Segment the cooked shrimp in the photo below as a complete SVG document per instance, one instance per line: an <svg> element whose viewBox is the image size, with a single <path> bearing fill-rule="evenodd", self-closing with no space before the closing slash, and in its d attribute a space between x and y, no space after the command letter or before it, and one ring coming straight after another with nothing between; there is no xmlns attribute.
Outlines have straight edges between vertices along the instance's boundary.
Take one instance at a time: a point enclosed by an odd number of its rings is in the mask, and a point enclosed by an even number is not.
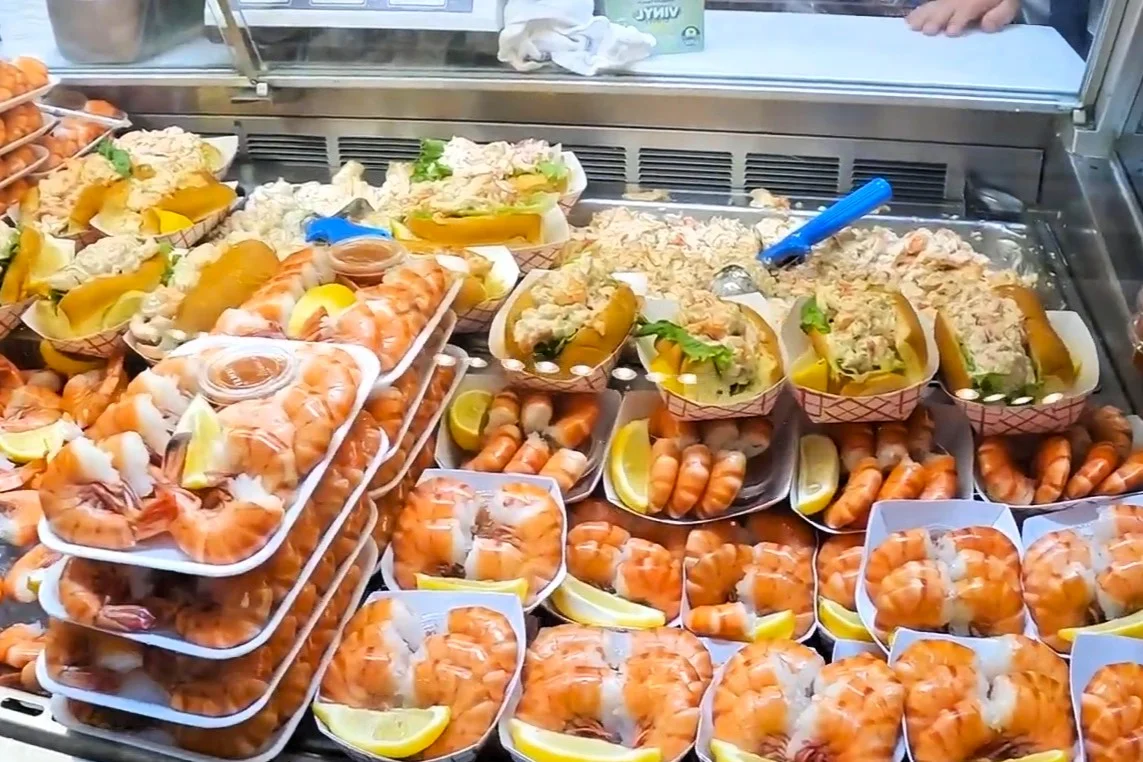
<svg viewBox="0 0 1143 762"><path fill-rule="evenodd" d="M916 499L921 495L925 487L925 468L907 454L898 461L889 474L877 495L877 500L909 499Z"/></svg>
<svg viewBox="0 0 1143 762"><path fill-rule="evenodd" d="M901 460L908 455L909 435L908 429L905 422L892 421L878 424L876 432L876 457L880 468L883 472L887 472L894 468Z"/></svg>
<svg viewBox="0 0 1143 762"><path fill-rule="evenodd" d="M134 642L53 619L49 624L44 653L48 674L53 680L82 689L113 693L118 689L127 675L144 667L144 647Z"/></svg>
<svg viewBox="0 0 1143 762"><path fill-rule="evenodd" d="M58 582L58 597L72 622L109 630L131 632L143 631L166 626L174 613L175 605L156 595L143 575L133 573L131 568L74 557L68 560Z"/></svg>
<svg viewBox="0 0 1143 762"><path fill-rule="evenodd" d="M275 657L270 646L266 645L236 659L224 661L205 660L174 654L155 657L154 665L149 667L148 674L167 691L171 708L179 711L208 716L224 716L244 710L268 691L270 678L276 666Z"/></svg>
<svg viewBox="0 0 1143 762"><path fill-rule="evenodd" d="M1143 757L1143 720L1137 708L1139 699L1143 694L1143 665L1127 662L1106 665L1097 670L1083 690L1080 709L1080 719L1083 729L1085 757L1090 762L1133 762Z"/></svg>
<svg viewBox="0 0 1143 762"><path fill-rule="evenodd" d="M540 435L534 433L529 435L502 470L505 473L513 473L531 475L537 475L551 457L551 449L546 440Z"/></svg>
<svg viewBox="0 0 1143 762"><path fill-rule="evenodd" d="M1043 439L1035 456L1034 469L1037 482L1035 494L1033 499L1034 503L1040 505L1053 502L1059 499L1068 481L1072 462L1070 443L1065 436L1053 436Z"/></svg>
<svg viewBox="0 0 1143 762"><path fill-rule="evenodd" d="M1096 577L1097 599L1102 610L1109 619L1115 619L1143 608L1143 563L1139 563L1143 555L1143 535L1129 534L1110 539L1102 548L1099 558L1102 567Z"/></svg>
<svg viewBox="0 0 1143 762"><path fill-rule="evenodd" d="M38 490L18 490L9 492L0 493L0 540L19 547L29 545L36 540L38 522L44 516Z"/></svg>
<svg viewBox="0 0 1143 762"><path fill-rule="evenodd" d="M209 648L231 648L249 641L261 632L269 619L276 597L272 588L266 584L260 575L243 574L237 577L223 578L200 578L192 599L177 611L174 621L174 629L189 642ZM303 599L300 594L295 601Z"/></svg>
<svg viewBox="0 0 1143 762"><path fill-rule="evenodd" d="M852 611L856 610L855 596L865 536L861 534L830 535L821 545L816 561L819 581L819 595L823 598L833 601Z"/></svg>
<svg viewBox="0 0 1143 762"><path fill-rule="evenodd" d="M600 521L578 524L568 533L567 556L568 573L576 578L605 590L613 591L622 598L654 607L662 611L668 622L678 615L682 592L682 575L681 560L661 545L633 536L621 527Z"/></svg>
<svg viewBox="0 0 1143 762"><path fill-rule="evenodd" d="M1090 408L1085 411L1082 421L1090 431L1094 441L1107 441L1114 445L1121 460L1127 459L1131 452L1133 445L1133 437L1130 423L1122 411L1112 405L1108 405L1097 408Z"/></svg>
<svg viewBox="0 0 1143 762"><path fill-rule="evenodd" d="M585 474L588 468L588 457L575 449L562 448L555 452L539 472L539 476L549 476L555 479L563 494L567 495Z"/></svg>
<svg viewBox="0 0 1143 762"><path fill-rule="evenodd" d="M1068 481L1065 488L1064 497L1069 500L1087 497L1116 469L1120 461L1116 447L1113 443L1101 441L1092 445L1080 467Z"/></svg>
<svg viewBox="0 0 1143 762"><path fill-rule="evenodd" d="M525 393L520 405L520 424L523 431L526 435L539 434L545 431L551 423L553 414L553 402L551 396L542 392L529 391Z"/></svg>
<svg viewBox="0 0 1143 762"><path fill-rule="evenodd" d="M62 399L62 408L82 429L90 426L123 392L127 384L127 380L124 368L124 357L125 351L121 349L111 357L103 368L85 372L71 377L63 388Z"/></svg>
<svg viewBox="0 0 1143 762"><path fill-rule="evenodd" d="M682 451L678 476L666 511L673 517L680 518L697 505L710 479L713 456L706 445L696 444L688 447Z"/></svg>
<svg viewBox="0 0 1143 762"><path fill-rule="evenodd" d="M599 399L593 394L575 394L565 397L560 417L551 426L545 427L545 435L560 447L573 449L577 448L589 438L598 420L601 410Z"/></svg>
<svg viewBox="0 0 1143 762"><path fill-rule="evenodd" d="M938 555L948 566L955 601L949 619L950 628L957 634L998 635L1022 632L1024 628L1024 607L1020 579L1021 572L1018 551L1004 534L992 527L974 526L948 532L938 542Z"/></svg>
<svg viewBox="0 0 1143 762"><path fill-rule="evenodd" d="M739 434L737 443L737 447L748 460L765 452L770 446L773 434L773 425L769 419L761 416L742 419L738 421Z"/></svg>
<svg viewBox="0 0 1143 762"><path fill-rule="evenodd" d="M0 663L18 670L22 669L30 663L34 662L46 644L46 633L44 627L37 623L27 624L20 623L11 625L0 631Z"/></svg>
<svg viewBox="0 0 1143 762"><path fill-rule="evenodd" d="M150 394L135 394L123 397L108 406L84 434L89 438L97 442L119 433L134 432L140 434L151 452L161 457L166 451L175 422L167 417L156 405Z"/></svg>
<svg viewBox="0 0 1143 762"><path fill-rule="evenodd" d="M49 389L40 386L24 385L11 391L5 404L0 419L0 429L11 432L22 432L52 424L62 417L61 400L59 395Z"/></svg>
<svg viewBox="0 0 1143 762"><path fill-rule="evenodd" d="M267 491L257 477L238 475L219 486L207 491L201 502L196 500L181 507L178 516L170 525L171 537L183 552L196 561L213 564L230 564L247 558L262 548L281 524L284 508L281 498Z"/></svg>
<svg viewBox="0 0 1143 762"><path fill-rule="evenodd" d="M1087 542L1072 530L1061 530L1043 535L1027 549L1023 565L1023 586L1026 603L1043 640L1058 651L1069 652L1072 644L1057 635L1061 629L1084 626L1093 622L1093 605L1095 601L1095 579L1090 548Z"/></svg>
<svg viewBox="0 0 1143 762"><path fill-rule="evenodd" d="M885 577L895 569L911 561L924 561L936 557L936 547L927 528L915 528L892 533L874 549L870 553L865 565L865 579L871 598L876 596Z"/></svg>
<svg viewBox="0 0 1143 762"><path fill-rule="evenodd" d="M721 450L715 456L708 482L699 502L697 513L700 517L707 518L716 516L726 511L737 496L742 486L746 470L746 457L742 452L735 450Z"/></svg>
<svg viewBox="0 0 1143 762"><path fill-rule="evenodd" d="M46 468L46 461L42 459L29 462L18 466L0 455L0 494L20 490L26 487L30 490L39 488L39 480Z"/></svg>
<svg viewBox="0 0 1143 762"><path fill-rule="evenodd" d="M681 457L681 450L677 439L671 438L660 438L652 445L648 490L648 509L650 513L659 513L666 507L674 490L679 472Z"/></svg>
<svg viewBox="0 0 1143 762"><path fill-rule="evenodd" d="M649 431L652 437L676 440L680 449L684 449L700 441L699 427L695 422L678 419L671 415L664 406L660 406L651 415L649 421Z"/></svg>
<svg viewBox="0 0 1143 762"><path fill-rule="evenodd" d="M875 457L876 450L874 429L871 425L862 423L844 423L837 426L832 430L839 449L844 473L854 473L863 459Z"/></svg>
<svg viewBox="0 0 1143 762"><path fill-rule="evenodd" d="M511 389L506 389L499 392L494 396L489 408L487 420L484 426L482 433L485 437L489 437L504 426L509 425L515 426L520 423L520 401L518 393Z"/></svg>
<svg viewBox="0 0 1143 762"><path fill-rule="evenodd" d="M1095 494L1108 496L1113 495L1120 495L1139 490L1143 485L1143 450L1130 454L1121 465L1097 486Z"/></svg>
<svg viewBox="0 0 1143 762"><path fill-rule="evenodd" d="M956 461L952 455L942 454L930 454L924 462L924 487L919 497L922 500L943 500L955 497L958 487L958 478Z"/></svg>
<svg viewBox="0 0 1143 762"><path fill-rule="evenodd" d="M883 479L880 466L875 458L864 458L855 465L841 494L825 511L824 523L831 528L838 529L853 526L863 526L882 487Z"/></svg>
<svg viewBox="0 0 1143 762"><path fill-rule="evenodd" d="M6 573L3 582L3 588L0 592L0 600L6 597L24 603L36 602L40 582L47 569L63 556L43 545L36 544L13 563Z"/></svg>
<svg viewBox="0 0 1143 762"><path fill-rule="evenodd" d="M462 468L475 471L500 473L511 461L513 456L521 446L523 438L519 428L513 424L505 424L487 434L489 430L485 428L487 439L483 448L477 455L463 464Z"/></svg>
<svg viewBox="0 0 1143 762"><path fill-rule="evenodd" d="M737 585L745 575L746 569L754 556L750 545L731 543L717 544L693 557L688 538L688 561L685 587L691 607L709 606L723 603L731 597Z"/></svg>
<svg viewBox="0 0 1143 762"><path fill-rule="evenodd" d="M977 447L977 459L980 476L989 498L998 502L1013 505L1031 505L1035 497L1036 485L1028 476L1021 472L1013 459L1006 440L998 436L985 436Z"/></svg>

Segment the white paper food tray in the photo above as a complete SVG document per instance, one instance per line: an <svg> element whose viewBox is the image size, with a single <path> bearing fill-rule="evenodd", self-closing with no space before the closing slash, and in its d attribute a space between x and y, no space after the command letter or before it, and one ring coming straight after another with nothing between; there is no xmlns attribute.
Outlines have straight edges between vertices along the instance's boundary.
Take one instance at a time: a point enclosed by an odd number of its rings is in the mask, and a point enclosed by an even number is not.
<svg viewBox="0 0 1143 762"><path fill-rule="evenodd" d="M0 180L0 189L4 188L21 178L26 176L34 172L47 162L49 155L48 149L39 145L34 144L29 146L31 150L36 156L35 160L26 166L18 172L12 174Z"/></svg>
<svg viewBox="0 0 1143 762"><path fill-rule="evenodd" d="M563 209L558 204L544 213L541 223L542 229L540 244L508 245L520 268L521 273L526 273L534 269L551 267L570 238L571 230Z"/></svg>
<svg viewBox="0 0 1143 762"><path fill-rule="evenodd" d="M369 578L364 572L362 578L341 619L333 640L326 650L312 680L305 700L299 708L274 734L260 753L244 760L229 760L193 752L176 747L166 733L157 729L133 733L100 729L80 722L74 718L68 710L66 697L59 695L52 696L50 707L53 718L67 729L105 740L192 762L272 762L282 753L308 711L311 703L320 685L321 677L334 654L341 634L356 609L354 602L364 594ZM375 544L369 539L360 555L362 568L366 570L375 562L378 552Z"/></svg>
<svg viewBox="0 0 1143 762"><path fill-rule="evenodd" d="M475 744L443 757L427 758L421 762L435 762L442 759L457 762L473 759L497 727L511 697L518 689L526 648L526 629L523 611L516 596L500 593L456 592L443 595L439 592L421 591L379 591L371 594L363 605L387 598L396 598L407 604L419 618L426 636L444 631L449 611L460 607L479 606L501 613L507 618L516 637L517 655L515 670L505 689L505 698L488 729ZM333 734L321 720L315 716L315 723L320 732L343 750L350 758L364 762L391 762L389 758L367 752L350 744ZM339 638L334 644L335 649L340 643Z"/></svg>
<svg viewBox="0 0 1143 762"><path fill-rule="evenodd" d="M642 515L626 507L615 490L607 463L612 442L608 442L608 451L604 457L603 479L604 489L608 501L626 511L651 521L668 524L695 525L719 521L752 513L771 507L788 496L792 485L799 440L798 410L787 397L770 416L774 426L771 444L767 451L748 462L744 490L748 484L755 493L748 501L731 505L725 514L705 519L694 517L672 518L664 512L656 515ZM658 393L653 391L632 391L624 394L612 435L631 421L649 417L662 403ZM759 473L765 473L766 477L755 477Z"/></svg>
<svg viewBox="0 0 1143 762"><path fill-rule="evenodd" d="M546 489L558 506L562 520L561 541L561 556L558 570L546 586L539 591L533 602L524 606L524 613L530 613L561 584L566 574L566 550L568 526L567 514L559 488L555 481L548 477L544 477L513 474L496 474L454 470L436 469L426 469L418 480L418 485L430 479L440 477L451 478L472 486L475 490L483 492L493 491L505 484L517 482L529 483ZM402 590L395 577L392 541L381 556L380 571L387 588L394 591Z"/></svg>
<svg viewBox="0 0 1143 762"><path fill-rule="evenodd" d="M936 426L934 441L945 453L953 455L956 461L957 475L957 499L972 499L974 495L974 448L972 434L966 418L958 409L946 404L936 404L929 402L928 406ZM796 514L822 532L829 534L860 534L866 530L861 527L845 527L838 529L831 528L819 519L824 517L827 510L808 516L794 510ZM800 457L795 457L790 499L791 506L799 504L800 496L798 474L800 467ZM816 424L803 420L800 434L826 434L830 429L828 425ZM917 503L918 510L923 510L929 501L912 501ZM838 499L845 488L842 483L834 497Z"/></svg>
<svg viewBox="0 0 1143 762"><path fill-rule="evenodd" d="M145 677L117 695L82 689L56 682L47 674L46 653L41 653L37 662L36 674L41 686L50 693L101 706L176 724L207 728L223 728L235 725L257 714L270 700L278 684L301 649L350 568L354 566L367 545L372 542L371 533L377 520L376 510L371 508L371 515L351 556L343 562L330 586L316 605L306 624L300 630L290 650L277 667L269 681L267 692L242 711L229 715L213 717L175 710L166 704L164 691ZM122 695L135 692L137 696Z"/></svg>
<svg viewBox="0 0 1143 762"><path fill-rule="evenodd" d="M60 80L57 76L49 74L47 84L40 87L8 99L0 103L0 113L6 112L14 107L30 101L35 100L46 94L59 84Z"/></svg>
<svg viewBox="0 0 1143 762"><path fill-rule="evenodd" d="M39 337L58 350L65 353L84 355L90 357L109 358L119 349L123 336L129 328L130 319L123 321L120 325L82 336L63 338L54 338L47 335L34 307L34 299L21 314L22 322ZM83 247L79 239L65 239L75 241L77 250ZM100 233L95 240L102 237Z"/></svg>
<svg viewBox="0 0 1143 762"><path fill-rule="evenodd" d="M1076 505L1091 502L1105 502L1109 499L1116 500L1123 502L1126 495L1114 496L1100 496L1092 495L1087 497L1070 500L1062 500L1050 503L1027 505L1013 505L1009 504L1009 508L1017 515L1026 516L1057 511ZM1136 415L1125 416L1132 427L1132 453L1143 450L1143 419ZM990 500L982 482L978 470L973 469L974 486L977 493L985 500ZM1073 473L1080 467L1080 463L1073 459L1072 464ZM1037 442L1043 437L1037 436ZM1034 476L1031 472L1027 476Z"/></svg>
<svg viewBox="0 0 1143 762"><path fill-rule="evenodd" d="M34 141L47 133L59 123L58 119L46 113L41 109L42 123L40 127L18 139L10 142L0 147L0 157L22 146Z"/></svg>
<svg viewBox="0 0 1143 762"><path fill-rule="evenodd" d="M374 389L380 389L388 386L401 377L421 354L432 333L444 320L458 294L463 283L463 274L457 275L454 269L454 280L445 294L437 309L410 346L408 350L394 368L379 375L374 384Z"/></svg>
<svg viewBox="0 0 1143 762"><path fill-rule="evenodd" d="M316 488L363 406L378 371L377 357L366 348L356 345L328 344L345 352L357 363L362 376L354 403L345 420L334 432L325 455L297 487L287 506L280 526L261 549L247 558L231 564L211 564L191 561L166 534L142 543L132 550L112 550L69 543L56 535L46 519L41 519L38 528L40 540L46 546L63 554L122 564L177 572L194 576L221 577L235 576L255 568L266 562L280 546ZM248 346L252 349L268 346L281 347L301 347L305 343L280 340L211 335L193 340L172 351L169 357L191 355L216 346Z"/></svg>
<svg viewBox="0 0 1143 762"><path fill-rule="evenodd" d="M612 437L621 400L620 392L613 390L605 390L597 395L600 405L600 413L590 437L594 451L589 457L589 468L564 498L568 505L584 499L593 492L601 479L605 464L608 446ZM443 469L460 469L463 463L476 453L465 453L453 441L446 416L442 416L438 429L435 454L436 463ZM483 374L469 377L456 389L458 395L472 389L481 389L495 393L510 386L508 380L499 374ZM552 402L558 403L558 397Z"/></svg>
<svg viewBox="0 0 1143 762"><path fill-rule="evenodd" d="M217 149L221 155L221 167L214 172L216 177L221 178L225 176L229 170L237 154L239 147L239 139L238 135L224 135L220 136L204 138L204 142L208 143Z"/></svg>
<svg viewBox="0 0 1143 762"><path fill-rule="evenodd" d="M928 361L922 379L917 383L903 389L884 394L851 397L821 392L798 386L791 381L790 385L798 402L812 421L820 423L865 422L896 420L905 420L920 401L926 388L939 367L939 354L934 335L932 317L920 311L913 305L926 339ZM780 340L784 364L788 373L795 367L796 361L811 349L809 338L801 331L799 315L807 297L800 297L793 305L781 327Z"/></svg>
<svg viewBox="0 0 1143 762"><path fill-rule="evenodd" d="M884 651L889 652L889 648L874 628L876 610L865 585L865 569L869 554L893 533L923 526L932 529L951 530L975 526L988 526L997 529L1011 541L1022 563L1023 551L1019 531L1011 511L1002 505L971 500L953 500L922 502L915 501L882 501L875 504L869 521L856 591L857 613L866 629ZM1030 623L1031 619L1025 608L1025 621ZM1031 634L1026 623L1026 634Z"/></svg>
<svg viewBox="0 0 1143 762"><path fill-rule="evenodd" d="M87 625L81 625L150 646L206 659L227 660L240 657L262 645L271 638L329 547L338 536L344 523L360 499L370 479L385 460L386 450L382 448L366 468L363 478L354 489L339 513L324 533L290 591L277 606L259 634L245 643L229 648L212 648L190 643L171 631L155 631L134 633L114 631ZM67 561L66 557L50 567L39 587L39 603L49 617L71 621L58 596L59 579ZM385 432L380 432L383 443Z"/></svg>
<svg viewBox="0 0 1143 762"><path fill-rule="evenodd" d="M561 156L569 172L567 188L559 198L559 205L565 213L570 211L575 205L586 189L588 183L588 179L580 161L574 152L567 150L563 150Z"/></svg>
<svg viewBox="0 0 1143 762"><path fill-rule="evenodd" d="M508 299L515 287L520 275L519 266L510 250L504 246L474 246L467 249L489 260L492 264L490 278L504 286L505 290L501 295L487 299L458 314L456 333L485 333L502 305Z"/></svg>
<svg viewBox="0 0 1143 762"><path fill-rule="evenodd" d="M908 647L918 640L942 640L951 641L967 647L977 654L978 658L991 665L1000 664L1000 657L1005 651L1000 638L980 638L960 637L943 633L921 632L905 628L898 631L888 657L889 666L894 665ZM912 750L908 743L907 723L903 719L902 726L903 736L905 740L908 759L913 762ZM1078 741L1072 755L1075 760L1082 760L1080 745Z"/></svg>
<svg viewBox="0 0 1143 762"><path fill-rule="evenodd" d="M186 227L167 234L145 235L138 233L127 233L123 234L167 244L177 249L191 249L216 228L229 215L244 204L245 198L239 195L226 207L215 211ZM109 231L106 227L106 222L100 213L93 216L89 222L89 226L104 236L110 237L119 234ZM237 188L238 182L225 183L233 189Z"/></svg>
<svg viewBox="0 0 1143 762"><path fill-rule="evenodd" d="M1121 636L1083 633L1079 635L1075 642L1070 663L1070 691L1073 710L1078 732L1079 746L1076 762L1083 762L1087 759L1085 734L1082 722L1082 696L1090 681L1101 668L1109 665L1123 663L1139 665L1143 662L1143 640ZM1123 698L1125 702L1132 698L1137 702L1140 696Z"/></svg>

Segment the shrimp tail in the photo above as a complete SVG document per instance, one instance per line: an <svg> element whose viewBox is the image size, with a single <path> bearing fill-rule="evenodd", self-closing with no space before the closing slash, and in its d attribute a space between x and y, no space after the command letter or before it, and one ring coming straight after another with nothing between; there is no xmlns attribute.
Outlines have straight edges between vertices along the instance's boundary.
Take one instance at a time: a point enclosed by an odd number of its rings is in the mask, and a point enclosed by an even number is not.
<svg viewBox="0 0 1143 762"><path fill-rule="evenodd" d="M1097 486L1096 495L1107 496L1120 495L1140 489L1143 485L1143 450L1130 455L1120 466Z"/></svg>
<svg viewBox="0 0 1143 762"><path fill-rule="evenodd" d="M1053 436L1045 439L1040 445L1035 458L1035 469L1037 484L1033 500L1038 505L1055 502L1062 494L1071 471L1071 449L1069 440L1063 436Z"/></svg>
<svg viewBox="0 0 1143 762"><path fill-rule="evenodd" d="M892 470L877 495L877 500L915 499L921 495L925 487L925 471L924 466L912 459L909 455L905 455Z"/></svg>
<svg viewBox="0 0 1143 762"><path fill-rule="evenodd" d="M600 415L599 400L592 394L570 395L564 405L564 411L560 418L546 430L547 437L562 448L575 449L590 437Z"/></svg>
<svg viewBox="0 0 1143 762"><path fill-rule="evenodd" d="M924 500L941 500L955 497L957 488L957 472L955 459L952 455L944 454L932 454L924 461L924 486L919 499Z"/></svg>
<svg viewBox="0 0 1143 762"><path fill-rule="evenodd" d="M564 494L568 494L578 481L582 478L588 467L588 457L575 449L562 448L555 452L539 472L539 476L549 476L556 480Z"/></svg>
<svg viewBox="0 0 1143 762"><path fill-rule="evenodd" d="M752 616L743 602L733 602L724 604L698 606L687 612L684 623L686 628L697 635L722 639L740 641L747 639Z"/></svg>
<svg viewBox="0 0 1143 762"><path fill-rule="evenodd" d="M501 469L505 473L514 473L530 475L537 475L551 457L551 448L539 434L532 433L516 451L509 462Z"/></svg>
<svg viewBox="0 0 1143 762"><path fill-rule="evenodd" d="M1070 500L1083 498L1091 494L1093 490L1115 471L1120 462L1118 451L1114 443L1104 441L1093 444L1077 472L1067 482L1064 494L1066 498Z"/></svg>
<svg viewBox="0 0 1143 762"><path fill-rule="evenodd" d="M977 449L977 460L981 478L989 498L997 502L1012 505L1031 505L1035 497L1035 483L1017 467L1006 441L1000 436L988 436L983 438Z"/></svg>
<svg viewBox="0 0 1143 762"><path fill-rule="evenodd" d="M507 466L523 442L523 437L519 428L514 424L505 424L493 430L483 448L476 456L464 463L462 468L475 471L499 473Z"/></svg>
<svg viewBox="0 0 1143 762"><path fill-rule="evenodd" d="M851 474L842 495L826 509L824 520L827 526L836 529L860 524L866 519L882 487L883 479L878 459L872 457L868 457L861 460Z"/></svg>

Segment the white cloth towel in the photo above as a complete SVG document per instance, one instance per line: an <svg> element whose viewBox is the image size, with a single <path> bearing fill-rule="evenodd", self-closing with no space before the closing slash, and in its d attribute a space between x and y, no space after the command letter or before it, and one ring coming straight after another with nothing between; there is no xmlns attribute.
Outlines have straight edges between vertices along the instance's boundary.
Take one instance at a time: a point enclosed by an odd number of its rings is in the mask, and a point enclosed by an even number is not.
<svg viewBox="0 0 1143 762"><path fill-rule="evenodd" d="M655 44L654 37L632 27L615 23L602 16L593 16L593 0L507 0L504 12L504 27L500 33L498 59L521 71L532 71L550 62L579 75L591 76L603 70L623 68L650 55Z"/></svg>

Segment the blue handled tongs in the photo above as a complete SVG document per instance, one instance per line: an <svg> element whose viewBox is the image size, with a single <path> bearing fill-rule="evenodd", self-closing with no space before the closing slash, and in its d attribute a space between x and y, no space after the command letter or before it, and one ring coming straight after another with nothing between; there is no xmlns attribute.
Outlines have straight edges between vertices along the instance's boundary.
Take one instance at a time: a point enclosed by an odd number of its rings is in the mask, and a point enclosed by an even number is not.
<svg viewBox="0 0 1143 762"><path fill-rule="evenodd" d="M842 198L784 238L759 253L758 260L770 267L781 267L802 261L814 245L833 235L853 222L865 216L890 200L892 196L892 188L885 179L876 178Z"/></svg>
<svg viewBox="0 0 1143 762"><path fill-rule="evenodd" d="M389 229L361 225L348 218L363 216L374 211L371 205L363 199L355 199L330 217L311 217L304 225L305 239L307 243L319 243L332 245L348 239L359 237L370 237L393 238Z"/></svg>

